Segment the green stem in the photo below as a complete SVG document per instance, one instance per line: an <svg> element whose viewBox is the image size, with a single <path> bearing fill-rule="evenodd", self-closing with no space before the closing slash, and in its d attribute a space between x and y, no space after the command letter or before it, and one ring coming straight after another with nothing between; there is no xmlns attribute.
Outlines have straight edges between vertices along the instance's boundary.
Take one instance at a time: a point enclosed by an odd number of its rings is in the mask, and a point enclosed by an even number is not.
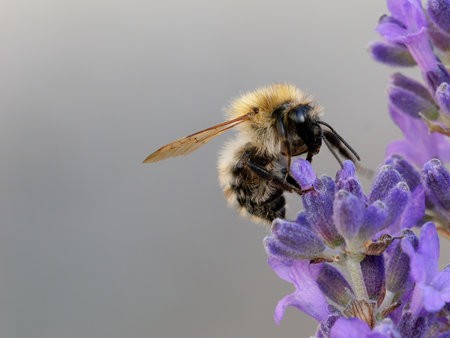
<svg viewBox="0 0 450 338"><path fill-rule="evenodd" d="M367 291L365 285L363 277L360 263L361 261L361 257L352 255L348 255L345 264L348 272L350 276L352 282L353 290L357 298L357 299L361 299L368 300L369 299Z"/></svg>

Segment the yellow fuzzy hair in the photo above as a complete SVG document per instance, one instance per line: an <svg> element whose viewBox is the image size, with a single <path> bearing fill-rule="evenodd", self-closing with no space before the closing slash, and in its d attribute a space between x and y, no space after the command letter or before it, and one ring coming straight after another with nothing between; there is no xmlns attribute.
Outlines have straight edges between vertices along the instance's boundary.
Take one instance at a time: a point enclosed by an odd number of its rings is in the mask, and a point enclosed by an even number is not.
<svg viewBox="0 0 450 338"><path fill-rule="evenodd" d="M288 102L292 103L292 105L305 104L311 104L312 98L301 91L294 85L283 83L275 84L260 88L245 94L233 100L227 110L227 114L230 119L244 115L252 111L256 106L259 110L259 114L255 115L254 122L257 123L261 119L267 120L268 115L281 105Z"/></svg>

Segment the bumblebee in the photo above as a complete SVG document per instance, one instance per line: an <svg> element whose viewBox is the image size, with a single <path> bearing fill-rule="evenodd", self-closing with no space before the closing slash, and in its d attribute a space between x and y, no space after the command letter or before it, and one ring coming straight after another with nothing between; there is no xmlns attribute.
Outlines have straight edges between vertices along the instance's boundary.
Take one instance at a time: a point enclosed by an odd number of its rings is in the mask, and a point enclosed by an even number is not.
<svg viewBox="0 0 450 338"><path fill-rule="evenodd" d="M249 217L256 223L270 223L276 218L284 218L286 202L284 192L293 192L301 195L310 190L303 190L290 174L291 158L305 154L309 162L320 150L323 142L342 165L341 157L355 161L360 159L355 150L328 124L320 119L322 110L314 101L311 96L305 94L293 85L287 84L274 84L248 93L234 100L227 109L228 120L224 122L174 141L158 149L145 159L144 163L156 162L167 158L189 154L219 135L234 127L239 131L224 147L219 156L218 165L219 181L226 197L230 204L237 207L241 214Z"/></svg>

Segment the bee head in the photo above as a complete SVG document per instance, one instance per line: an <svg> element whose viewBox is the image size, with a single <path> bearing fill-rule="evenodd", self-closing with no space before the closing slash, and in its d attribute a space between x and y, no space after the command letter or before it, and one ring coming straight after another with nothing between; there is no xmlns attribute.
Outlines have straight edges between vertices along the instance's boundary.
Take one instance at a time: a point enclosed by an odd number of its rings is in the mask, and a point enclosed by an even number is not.
<svg viewBox="0 0 450 338"><path fill-rule="evenodd" d="M316 154L319 150L322 143L322 129L320 128L311 114L313 107L308 104L303 105L299 105L290 110L287 115L288 121L295 126L296 131L298 136L303 140L305 144L308 148L309 152Z"/></svg>
<svg viewBox="0 0 450 338"><path fill-rule="evenodd" d="M289 104L284 104L277 108L274 112L277 121L276 128L282 142L283 153L287 155L294 156L304 153L315 154L319 152L322 142L323 135L320 126L316 123L317 118L315 114L313 114L314 108L311 104L301 104L294 106L289 106Z"/></svg>

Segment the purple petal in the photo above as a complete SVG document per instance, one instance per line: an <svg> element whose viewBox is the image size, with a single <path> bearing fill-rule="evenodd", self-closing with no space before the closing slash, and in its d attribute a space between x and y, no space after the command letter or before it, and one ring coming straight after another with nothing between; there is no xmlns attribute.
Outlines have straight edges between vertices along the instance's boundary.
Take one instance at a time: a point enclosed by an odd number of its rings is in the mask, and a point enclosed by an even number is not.
<svg viewBox="0 0 450 338"><path fill-rule="evenodd" d="M267 259L268 264L277 275L283 280L289 283L294 284L295 281L292 274L292 268L293 264L297 261L293 260L292 260L288 263L278 257L273 256L269 255L268 260ZM301 262L307 262L307 260L305 260Z"/></svg>
<svg viewBox="0 0 450 338"><path fill-rule="evenodd" d="M440 311L445 304L446 303L450 302L450 266L447 266L445 269L437 274L431 283L429 287L424 290L424 305L426 310L430 312L435 312ZM429 299L426 298L429 297Z"/></svg>
<svg viewBox="0 0 450 338"><path fill-rule="evenodd" d="M425 188L422 186L418 186L412 193L408 203L402 215L398 226L399 226L398 230L415 227L414 226L418 225L419 221L422 220L425 215Z"/></svg>
<svg viewBox="0 0 450 338"><path fill-rule="evenodd" d="M439 28L434 25L430 25L428 29L428 33L432 41L433 45L440 49L440 50L445 51L450 49L450 41L449 36L448 34L444 32Z"/></svg>
<svg viewBox="0 0 450 338"><path fill-rule="evenodd" d="M431 55L428 56L429 60L424 60L422 65L418 64L421 66L422 72L425 71L425 79L431 88L434 93L443 82L450 83L450 75L447 70L447 68L430 50L429 52ZM427 51L421 51L417 51L425 53ZM433 57L432 59L431 54Z"/></svg>
<svg viewBox="0 0 450 338"><path fill-rule="evenodd" d="M382 166L374 180L369 198L370 203L376 200L382 200L386 198L390 190L398 183L402 181L402 176L391 166L386 165Z"/></svg>
<svg viewBox="0 0 450 338"><path fill-rule="evenodd" d="M363 276L365 285L370 299L374 300L378 300L383 289L385 284L385 273L384 260L383 256L372 256L368 255L361 262L361 269Z"/></svg>
<svg viewBox="0 0 450 338"><path fill-rule="evenodd" d="M377 31L386 39L391 42L406 42L411 36L420 32L422 28L426 26L426 20L420 0L388 0L388 8L392 15L391 20L384 19L380 21L377 27Z"/></svg>
<svg viewBox="0 0 450 338"><path fill-rule="evenodd" d="M450 144L447 137L441 134L435 133L430 134L426 125L421 120L409 117L408 115L400 112L396 107L389 105L389 111L393 120L400 128L405 136L405 140L400 141L396 141L390 144L386 152L386 156L397 153L401 155L408 160L421 166L431 158L435 157L440 158L443 162L450 161Z"/></svg>
<svg viewBox="0 0 450 338"><path fill-rule="evenodd" d="M436 26L440 28L444 33L450 34L450 0L428 0L428 14L430 18Z"/></svg>
<svg viewBox="0 0 450 338"><path fill-rule="evenodd" d="M434 279L431 284L435 289L439 290L445 302L450 302L450 266L447 266L443 271L439 272L437 276Z"/></svg>
<svg viewBox="0 0 450 338"><path fill-rule="evenodd" d="M302 252L297 251L296 249L281 242L273 236L268 236L263 239L263 244L267 253L285 261L286 262L290 262L295 259L310 259L315 258L315 256L311 256Z"/></svg>
<svg viewBox="0 0 450 338"><path fill-rule="evenodd" d="M440 84L436 91L436 101L439 105L442 111L448 115L450 115L450 86L445 82Z"/></svg>
<svg viewBox="0 0 450 338"><path fill-rule="evenodd" d="M391 86L388 90L389 99L392 105L393 105L402 112L411 116L418 119L420 118L419 114L426 116L434 117L434 120L438 115L438 107L431 101L426 100L420 96L416 95L415 93L400 87Z"/></svg>
<svg viewBox="0 0 450 338"><path fill-rule="evenodd" d="M316 179L316 176L309 161L302 159L296 159L291 165L291 173L293 177L300 185L303 189L307 189L311 187Z"/></svg>
<svg viewBox="0 0 450 338"><path fill-rule="evenodd" d="M337 172L336 177L336 186L338 190L345 190L349 192L358 198L362 200L366 201L366 196L364 195L362 187L356 175L356 170L354 165L352 161L347 160L343 162L343 168Z"/></svg>
<svg viewBox="0 0 450 338"><path fill-rule="evenodd" d="M338 181L336 185L337 189L340 190L344 190L350 193L362 201L367 202L367 198L364 194L363 189L358 179L356 178L349 178L347 179Z"/></svg>
<svg viewBox="0 0 450 338"><path fill-rule="evenodd" d="M348 319L344 318L339 318L332 327L331 332L331 338L359 338L366 337L371 331L370 327L366 323L359 319L355 318Z"/></svg>
<svg viewBox="0 0 450 338"><path fill-rule="evenodd" d="M339 232L342 236L348 240L351 240L358 232L363 219L365 209L364 202L359 199L350 193L344 190L341 190L335 194L333 220L336 227Z"/></svg>
<svg viewBox="0 0 450 338"><path fill-rule="evenodd" d="M324 294L330 299L336 303L344 307L349 303L353 294L352 288L342 274L335 268L329 264L323 264L317 279L317 283Z"/></svg>
<svg viewBox="0 0 450 338"><path fill-rule="evenodd" d="M395 230L399 231L398 224L395 224L402 214L410 201L411 195L409 188L405 182L400 182L390 190L388 195L383 201L386 205L388 212L388 216L386 222L386 226L397 226Z"/></svg>
<svg viewBox="0 0 450 338"><path fill-rule="evenodd" d="M425 268L426 275L428 276L427 280L431 282L431 278L432 278L437 274L438 270L438 266L440 246L439 241L438 235L434 224L428 221L422 228L419 241L419 246L417 254L421 256L426 263Z"/></svg>
<svg viewBox="0 0 450 338"><path fill-rule="evenodd" d="M419 52L423 52L424 61L421 63L425 63L422 65L420 65L420 59L418 62L421 67L421 69L426 71L425 76L427 82L434 93L442 83L450 83L450 75L447 70L446 66L442 64L438 58L433 54L431 50L429 51L429 55L427 59L426 51L419 50Z"/></svg>
<svg viewBox="0 0 450 338"><path fill-rule="evenodd" d="M280 241L283 244L293 249L299 256L310 257L314 257L325 250L325 246L321 239L316 236L310 229L310 228L297 223L279 219L273 221L272 232L276 239Z"/></svg>
<svg viewBox="0 0 450 338"><path fill-rule="evenodd" d="M402 337L424 337L424 334L428 328L429 325L427 317L419 317L411 312L407 311L408 312L404 312L398 324L398 327Z"/></svg>
<svg viewBox="0 0 450 338"><path fill-rule="evenodd" d="M410 161L419 165L421 165L429 159L428 155L417 151L414 146L410 141L402 139L403 140L397 140L390 142L386 148L385 157L399 154L404 157Z"/></svg>
<svg viewBox="0 0 450 338"><path fill-rule="evenodd" d="M429 284L438 272L439 246L439 241L436 229L433 223L429 222L422 227L419 242L419 246L416 252L413 248L411 243L407 241L402 241L402 250L409 256L410 260L411 274L416 283L422 284L424 285Z"/></svg>
<svg viewBox="0 0 450 338"><path fill-rule="evenodd" d="M387 0L387 7L390 13L396 18L400 20L403 20L404 18L403 0Z"/></svg>
<svg viewBox="0 0 450 338"><path fill-rule="evenodd" d="M408 25L408 29L412 31L414 30L416 31L422 28L427 26L427 21L422 5L421 0L406 0L405 3L405 18Z"/></svg>
<svg viewBox="0 0 450 338"><path fill-rule="evenodd" d="M399 172L408 185L411 190L414 190L421 182L421 177L419 172L415 169L416 168L401 156L396 154L389 157L385 160L385 164L389 165Z"/></svg>
<svg viewBox="0 0 450 338"><path fill-rule="evenodd" d="M334 184L331 178L325 176L320 179L317 179L314 184L315 191L309 193L302 196L303 205L305 210L301 217L306 217L314 232L316 232L325 241L328 246L334 247L342 243L342 238L339 234L333 222L332 215L333 217Z"/></svg>
<svg viewBox="0 0 450 338"><path fill-rule="evenodd" d="M399 45L393 44L389 44L382 42L375 42L369 47L372 57L377 61L384 64L394 67L410 67L416 65L416 63L406 47Z"/></svg>
<svg viewBox="0 0 450 338"><path fill-rule="evenodd" d="M381 22L377 25L376 30L386 41L393 43L403 43L405 39L407 34L407 30L405 28L398 24L394 22L390 21L391 22Z"/></svg>
<svg viewBox="0 0 450 338"><path fill-rule="evenodd" d="M386 207L384 203L378 200L371 204L366 208L364 216L361 225L358 236L362 243L373 238L373 236L381 230L381 228L385 223L388 215Z"/></svg>
<svg viewBox="0 0 450 338"><path fill-rule="evenodd" d="M315 281L318 271L318 267L312 268L309 261L301 260L297 260L290 266L285 265L282 261L274 257L269 257L268 262L271 267L280 277L294 285L296 289L295 292L283 298L278 304L275 310L274 318L276 323L280 323L284 314L286 307L293 306L311 316L317 320L322 321L326 320L329 314L327 301Z"/></svg>
<svg viewBox="0 0 450 338"><path fill-rule="evenodd" d="M432 159L424 165L423 170L423 174L422 176L426 186L427 194L430 199L435 206L446 211L450 211L450 174L438 159Z"/></svg>
<svg viewBox="0 0 450 338"><path fill-rule="evenodd" d="M422 7L420 0L388 0L388 8L391 13L396 19L400 21L407 26L409 33L413 33L426 25L426 19Z"/></svg>
<svg viewBox="0 0 450 338"><path fill-rule="evenodd" d="M397 328L393 321L389 318L386 318L373 329L374 334L375 332L382 335L381 337L390 338L399 338L401 337L400 333ZM375 337L371 335L373 334L369 335L370 338L375 338Z"/></svg>
<svg viewBox="0 0 450 338"><path fill-rule="evenodd" d="M386 271L387 271L387 275L386 286L389 291L396 293L404 288L408 279L410 270L410 260L407 254L402 251L401 241L407 241L411 242L413 248L414 246L413 241L417 241L416 237L408 236L399 241L394 242L392 252L388 255Z"/></svg>
<svg viewBox="0 0 450 338"><path fill-rule="evenodd" d="M445 301L443 300L439 291L430 286L425 286L423 289L423 303L424 307L428 312L433 313L440 311L445 304Z"/></svg>
<svg viewBox="0 0 450 338"><path fill-rule="evenodd" d="M432 103L434 99L426 87L419 82L415 80L400 73L394 73L390 78L390 84L393 86L402 88L409 91L426 100Z"/></svg>
<svg viewBox="0 0 450 338"><path fill-rule="evenodd" d="M341 169L337 171L336 177L336 181L352 178L356 177L356 170L355 166L353 162L349 160L345 160L342 165L342 167Z"/></svg>

